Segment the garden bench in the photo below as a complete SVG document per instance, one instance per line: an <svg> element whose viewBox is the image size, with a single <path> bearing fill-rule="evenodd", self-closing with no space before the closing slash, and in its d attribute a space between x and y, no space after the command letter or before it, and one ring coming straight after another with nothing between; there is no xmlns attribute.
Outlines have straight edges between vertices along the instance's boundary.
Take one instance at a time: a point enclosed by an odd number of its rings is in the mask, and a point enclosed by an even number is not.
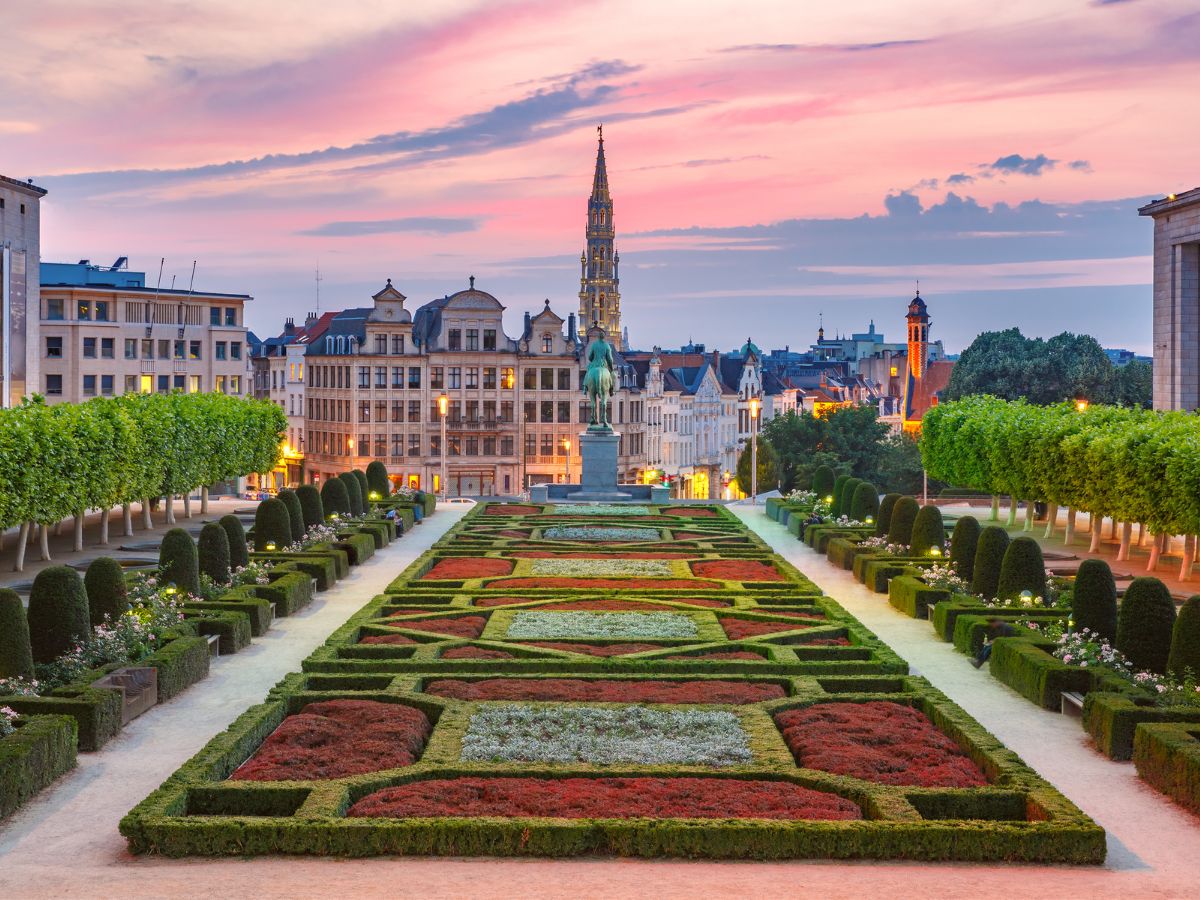
<svg viewBox="0 0 1200 900"><path fill-rule="evenodd" d="M209 655L211 657L216 657L220 656L219 643L220 638L219 634L211 634L205 636L207 642Z"/></svg>
<svg viewBox="0 0 1200 900"><path fill-rule="evenodd" d="M1082 716L1084 701L1084 695L1079 692L1061 692L1061 712L1063 715Z"/></svg>

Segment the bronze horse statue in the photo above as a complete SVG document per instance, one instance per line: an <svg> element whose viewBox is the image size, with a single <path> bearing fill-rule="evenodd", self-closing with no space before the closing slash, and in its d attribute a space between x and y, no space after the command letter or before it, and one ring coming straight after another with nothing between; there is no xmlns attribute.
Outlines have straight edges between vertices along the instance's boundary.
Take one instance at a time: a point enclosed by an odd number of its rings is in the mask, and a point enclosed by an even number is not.
<svg viewBox="0 0 1200 900"><path fill-rule="evenodd" d="M583 387L591 403L591 418L588 430L598 430L611 431L611 425L608 420L608 410L607 403L613 392L614 380L614 364L612 347L601 334L592 342L587 352L587 361L588 365L584 378Z"/></svg>

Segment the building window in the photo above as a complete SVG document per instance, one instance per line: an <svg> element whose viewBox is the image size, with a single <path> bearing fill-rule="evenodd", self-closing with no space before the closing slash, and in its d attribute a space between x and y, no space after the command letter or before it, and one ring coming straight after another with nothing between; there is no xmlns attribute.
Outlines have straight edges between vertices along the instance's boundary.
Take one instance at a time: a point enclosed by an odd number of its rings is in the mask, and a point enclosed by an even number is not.
<svg viewBox="0 0 1200 900"><path fill-rule="evenodd" d="M185 342L180 340L173 341L174 357L176 359L185 359Z"/></svg>
<svg viewBox="0 0 1200 900"><path fill-rule="evenodd" d="M77 318L80 320L91 320L91 305L90 301L80 301L78 304L78 311Z"/></svg>
<svg viewBox="0 0 1200 900"><path fill-rule="evenodd" d="M95 301L95 320L105 322L109 321L109 305L108 301Z"/></svg>
<svg viewBox="0 0 1200 900"><path fill-rule="evenodd" d="M403 355L405 352L405 339L403 335L395 334L392 337L392 355Z"/></svg>
<svg viewBox="0 0 1200 900"><path fill-rule="evenodd" d="M361 423L369 423L371 420L371 405L369 400L360 400L359 407L358 421Z"/></svg>
<svg viewBox="0 0 1200 900"><path fill-rule="evenodd" d="M479 334L478 329L467 329L466 334L466 350L471 351L477 351L479 348L478 344L479 340Z"/></svg>
<svg viewBox="0 0 1200 900"><path fill-rule="evenodd" d="M401 457L403 454L403 441L404 435L401 433L394 433L392 436L392 444L391 453L392 457Z"/></svg>
<svg viewBox="0 0 1200 900"><path fill-rule="evenodd" d="M558 371L557 384L558 390L571 390L571 370L568 368L561 368L556 371Z"/></svg>
<svg viewBox="0 0 1200 900"><path fill-rule="evenodd" d="M548 333L544 333L542 340L542 353L552 353L552 336Z"/></svg>
<svg viewBox="0 0 1200 900"><path fill-rule="evenodd" d="M51 396L62 395L62 374L46 374L46 394Z"/></svg>
<svg viewBox="0 0 1200 900"><path fill-rule="evenodd" d="M461 369L458 367L450 367L448 374L448 389L461 389Z"/></svg>
<svg viewBox="0 0 1200 900"><path fill-rule="evenodd" d="M540 422L545 423L553 423L554 419L554 401L541 401L540 408Z"/></svg>
<svg viewBox="0 0 1200 900"><path fill-rule="evenodd" d="M59 337L47 337L45 340L45 347L46 345L45 356L48 358L62 358L63 354L63 339L60 335Z"/></svg>
<svg viewBox="0 0 1200 900"><path fill-rule="evenodd" d="M357 448L358 456L363 457L369 456L370 452L370 434L360 434Z"/></svg>
<svg viewBox="0 0 1200 900"><path fill-rule="evenodd" d="M410 389L419 388L421 387L421 371L420 367L409 367L408 372L408 385Z"/></svg>
<svg viewBox="0 0 1200 900"><path fill-rule="evenodd" d="M225 308L224 323L227 326L237 326L237 311L236 307Z"/></svg>
<svg viewBox="0 0 1200 900"><path fill-rule="evenodd" d="M124 375L124 393L134 393L137 389L137 375Z"/></svg>
<svg viewBox="0 0 1200 900"><path fill-rule="evenodd" d="M358 367L358 388L369 388L370 368L365 366Z"/></svg>
<svg viewBox="0 0 1200 900"><path fill-rule="evenodd" d="M377 334L375 337L375 352L379 355L386 355L387 351L387 335L383 334Z"/></svg>
<svg viewBox="0 0 1200 900"><path fill-rule="evenodd" d="M526 423L532 423L536 422L537 414L537 403L534 401L525 401L523 404L523 418Z"/></svg>
<svg viewBox="0 0 1200 900"><path fill-rule="evenodd" d="M450 435L448 438L448 456L461 456L461 439L455 435Z"/></svg>
<svg viewBox="0 0 1200 900"><path fill-rule="evenodd" d="M542 433L540 441L540 455L544 457L550 457L554 455L554 435L547 433Z"/></svg>
<svg viewBox="0 0 1200 900"><path fill-rule="evenodd" d="M142 359L154 359L154 342L150 339L143 339L141 342Z"/></svg>
<svg viewBox="0 0 1200 900"><path fill-rule="evenodd" d="M230 392L233 394L241 394L241 376L237 375L230 376L230 385L231 387Z"/></svg>
<svg viewBox="0 0 1200 900"><path fill-rule="evenodd" d="M410 400L408 403L408 421L411 423L420 423L420 400Z"/></svg>
<svg viewBox="0 0 1200 900"><path fill-rule="evenodd" d="M153 384L153 376L148 374L144 374L139 377L139 393L148 394L152 392Z"/></svg>
<svg viewBox="0 0 1200 900"><path fill-rule="evenodd" d="M164 339L158 339L158 358L162 359L166 359L170 358L171 352L171 341ZM182 350L180 350L177 358L183 358Z"/></svg>
<svg viewBox="0 0 1200 900"><path fill-rule="evenodd" d="M82 342L83 348L82 354L84 358L96 358L97 354L97 347L96 338L92 337L84 337Z"/></svg>
<svg viewBox="0 0 1200 900"><path fill-rule="evenodd" d="M392 367L392 388L404 388L404 367L396 366L398 367Z"/></svg>
<svg viewBox="0 0 1200 900"><path fill-rule="evenodd" d="M193 340L189 342L189 359L194 360L201 360L201 340Z"/></svg>
<svg viewBox="0 0 1200 900"><path fill-rule="evenodd" d="M65 316L64 311L64 300L61 298L47 298L46 315L47 320L63 320Z"/></svg>
<svg viewBox="0 0 1200 900"><path fill-rule="evenodd" d="M513 389L515 385L515 372L513 368L509 367L504 367L501 371L500 385L502 389L509 390Z"/></svg>
<svg viewBox="0 0 1200 900"><path fill-rule="evenodd" d="M461 350L461 329L449 329L448 336L448 349L452 351Z"/></svg>
<svg viewBox="0 0 1200 900"><path fill-rule="evenodd" d="M221 323L221 308L214 306L210 308L210 326L219 326Z"/></svg>
<svg viewBox="0 0 1200 900"><path fill-rule="evenodd" d="M115 338L101 338L101 358L108 359L113 359L115 354Z"/></svg>
<svg viewBox="0 0 1200 900"><path fill-rule="evenodd" d="M555 385L554 380L554 374L555 370L551 368L542 368L540 371L540 387L544 390L553 390Z"/></svg>
<svg viewBox="0 0 1200 900"><path fill-rule="evenodd" d="M378 434L375 436L374 447L374 451L373 455L377 458L381 458L385 456L387 451L387 434Z"/></svg>
<svg viewBox="0 0 1200 900"><path fill-rule="evenodd" d="M430 438L430 456L435 457L440 457L441 453L441 441L439 435L432 435Z"/></svg>
<svg viewBox="0 0 1200 900"><path fill-rule="evenodd" d="M507 457L510 457L514 455L514 440L512 436L502 436L500 443L500 455Z"/></svg>
<svg viewBox="0 0 1200 900"><path fill-rule="evenodd" d="M514 405L512 401L501 401L500 406L500 421L504 423L511 423L514 421L513 416Z"/></svg>
<svg viewBox="0 0 1200 900"><path fill-rule="evenodd" d="M214 359L219 360L226 360L226 342L222 341L215 342L215 352ZM272 386L274 386L274 372L272 372Z"/></svg>
<svg viewBox="0 0 1200 900"><path fill-rule="evenodd" d="M494 390L496 387L496 376L497 370L493 367L485 367L483 370L483 388L489 390Z"/></svg>
<svg viewBox="0 0 1200 900"><path fill-rule="evenodd" d="M479 404L477 400L468 400L466 403L466 417L469 422L473 424L477 423L479 419Z"/></svg>
<svg viewBox="0 0 1200 900"><path fill-rule="evenodd" d="M448 415L450 420L455 423L461 423L462 416L461 407L461 401L457 400L451 400L449 406Z"/></svg>
<svg viewBox="0 0 1200 900"><path fill-rule="evenodd" d="M474 367L470 367L466 369L466 388L471 389L478 389L479 385L479 369Z"/></svg>
<svg viewBox="0 0 1200 900"><path fill-rule="evenodd" d="M564 423L569 424L571 420L571 401L559 401L557 404L557 419L558 423Z"/></svg>
<svg viewBox="0 0 1200 900"><path fill-rule="evenodd" d="M421 438L419 434L411 432L408 436L408 456L413 457L419 457L421 452Z"/></svg>
<svg viewBox="0 0 1200 900"><path fill-rule="evenodd" d="M189 378L189 385L188 389L190 393L199 393L201 390L201 376L197 375L191 375Z"/></svg>
<svg viewBox="0 0 1200 900"><path fill-rule="evenodd" d="M495 436L489 436L485 435L482 440L482 455L487 456L496 456L496 440Z"/></svg>
<svg viewBox="0 0 1200 900"><path fill-rule="evenodd" d="M391 414L391 420L393 423L398 422L402 422L404 419L404 408L403 401L397 400L392 401Z"/></svg>
<svg viewBox="0 0 1200 900"><path fill-rule="evenodd" d="M483 329L483 349L486 351L494 351L497 349L496 330L494 329Z"/></svg>
<svg viewBox="0 0 1200 900"><path fill-rule="evenodd" d="M157 376L157 392L165 394L170 392L170 377L164 374ZM224 393L224 378L218 378L218 390Z"/></svg>
<svg viewBox="0 0 1200 900"><path fill-rule="evenodd" d="M138 348L137 343L137 339L133 338L126 338L124 341L124 359L136 360Z"/></svg>
<svg viewBox="0 0 1200 900"><path fill-rule="evenodd" d="M525 369L523 372L523 385L525 390L536 390L537 386L537 369Z"/></svg>
<svg viewBox="0 0 1200 900"><path fill-rule="evenodd" d="M496 418L496 401L484 401L483 406L483 417L486 422L495 422Z"/></svg>
<svg viewBox="0 0 1200 900"><path fill-rule="evenodd" d="M444 369L441 367L431 367L431 371L430 388L436 390L440 390L444 389Z"/></svg>
<svg viewBox="0 0 1200 900"><path fill-rule="evenodd" d="M387 367L383 366L379 366L375 368L375 388L386 388L387 384Z"/></svg>
<svg viewBox="0 0 1200 900"><path fill-rule="evenodd" d="M230 350L230 358L234 360L240 360L242 357L242 344L238 341L234 341L229 344ZM282 387L283 376L283 372L280 372L281 385Z"/></svg>
<svg viewBox="0 0 1200 900"><path fill-rule="evenodd" d="M375 404L375 408L376 422L383 423L387 421L387 401L383 400L378 400Z"/></svg>
<svg viewBox="0 0 1200 900"><path fill-rule="evenodd" d="M536 435L528 432L525 436L524 445L524 455L528 458L536 456Z"/></svg>
<svg viewBox="0 0 1200 900"><path fill-rule="evenodd" d="M185 376L181 374L177 374L173 376L173 389L181 391L185 388Z"/></svg>
<svg viewBox="0 0 1200 900"><path fill-rule="evenodd" d="M474 435L468 435L465 439L465 455L470 456L479 456L479 446L478 437Z"/></svg>

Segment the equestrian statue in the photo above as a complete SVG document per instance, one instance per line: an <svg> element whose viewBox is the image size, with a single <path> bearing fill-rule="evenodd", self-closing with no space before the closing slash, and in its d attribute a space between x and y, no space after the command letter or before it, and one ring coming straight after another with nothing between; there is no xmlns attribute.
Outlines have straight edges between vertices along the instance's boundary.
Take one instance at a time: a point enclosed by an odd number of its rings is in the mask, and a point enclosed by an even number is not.
<svg viewBox="0 0 1200 900"><path fill-rule="evenodd" d="M584 379L583 387L591 403L591 417L588 431L612 432L612 428L608 418L608 401L613 392L614 379L614 365L612 345L607 342L602 331L590 345L587 354L587 368Z"/></svg>

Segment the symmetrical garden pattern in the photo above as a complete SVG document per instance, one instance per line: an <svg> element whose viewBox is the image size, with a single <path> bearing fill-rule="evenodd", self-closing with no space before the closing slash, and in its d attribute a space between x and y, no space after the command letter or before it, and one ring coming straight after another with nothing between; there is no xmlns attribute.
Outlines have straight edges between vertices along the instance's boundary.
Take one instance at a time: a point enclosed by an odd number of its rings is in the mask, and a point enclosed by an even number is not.
<svg viewBox="0 0 1200 900"><path fill-rule="evenodd" d="M177 855L254 853L520 855L602 854L757 859L798 857L1008 860L1096 863L1105 857L1104 831L922 678L908 676L906 665L851 616L719 507L609 507L482 504L307 659L302 672L289 676L126 817L121 827L134 851Z"/></svg>

